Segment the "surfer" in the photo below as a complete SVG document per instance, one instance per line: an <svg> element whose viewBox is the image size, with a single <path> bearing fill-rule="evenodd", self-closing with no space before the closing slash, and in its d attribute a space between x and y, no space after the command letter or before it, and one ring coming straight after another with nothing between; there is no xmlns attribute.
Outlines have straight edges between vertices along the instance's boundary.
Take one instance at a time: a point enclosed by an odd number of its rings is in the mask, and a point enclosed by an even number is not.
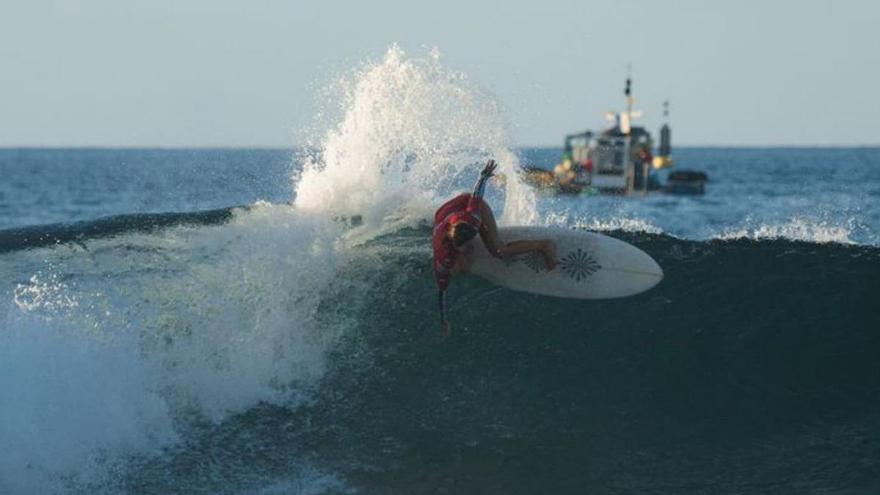
<svg viewBox="0 0 880 495"><path fill-rule="evenodd" d="M433 265L434 275L439 291L439 303L442 327L445 334L449 334L449 327L445 295L453 273L469 271L471 254L474 248L473 240L478 233L487 250L493 257L504 259L517 255L536 251L543 255L548 271L556 266L555 244L550 240L521 240L504 243L500 239L492 210L483 199L484 190L488 179L493 176L497 163L490 158L482 171L472 193L463 193L443 204L435 213L432 242L434 255Z"/></svg>

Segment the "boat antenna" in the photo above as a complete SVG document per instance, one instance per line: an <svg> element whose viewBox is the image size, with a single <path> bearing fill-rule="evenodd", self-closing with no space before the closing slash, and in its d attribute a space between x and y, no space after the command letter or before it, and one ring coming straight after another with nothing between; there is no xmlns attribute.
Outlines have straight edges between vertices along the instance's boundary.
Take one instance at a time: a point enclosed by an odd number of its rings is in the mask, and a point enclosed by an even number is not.
<svg viewBox="0 0 880 495"><path fill-rule="evenodd" d="M627 75L625 87L625 95L627 103L626 113L621 115L619 119L619 128L622 133L626 135L630 134L632 118L634 117L632 108L633 102L631 87L632 83L631 72L631 64L627 64Z"/></svg>
<svg viewBox="0 0 880 495"><path fill-rule="evenodd" d="M627 113L630 114L632 113L632 109L633 101L631 93L631 63L627 65L627 76L625 88L625 94L627 101Z"/></svg>

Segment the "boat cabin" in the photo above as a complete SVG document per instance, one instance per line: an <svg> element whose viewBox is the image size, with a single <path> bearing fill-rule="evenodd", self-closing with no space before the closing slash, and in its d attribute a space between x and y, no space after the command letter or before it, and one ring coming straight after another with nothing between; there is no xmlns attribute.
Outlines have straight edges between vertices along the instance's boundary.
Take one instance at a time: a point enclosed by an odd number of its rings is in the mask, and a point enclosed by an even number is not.
<svg viewBox="0 0 880 495"><path fill-rule="evenodd" d="M563 161L558 167L557 176L568 173L568 181L560 180L560 184L564 183L569 187L592 188L601 193L620 194L629 194L639 191L647 191L649 184L648 178L652 159L651 154L652 141L650 134L642 127L632 127L628 133L623 133L617 125L596 135L589 131L568 136L565 142Z"/></svg>

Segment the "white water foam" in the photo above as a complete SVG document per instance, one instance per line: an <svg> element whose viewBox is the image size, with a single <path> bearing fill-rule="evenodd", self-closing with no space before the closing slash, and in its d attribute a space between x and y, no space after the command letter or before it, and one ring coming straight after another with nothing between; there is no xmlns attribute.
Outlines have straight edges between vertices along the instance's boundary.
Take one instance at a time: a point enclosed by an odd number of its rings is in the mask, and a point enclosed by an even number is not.
<svg viewBox="0 0 880 495"><path fill-rule="evenodd" d="M647 220L638 218L618 216L604 218L582 214L573 214L567 211L556 212L552 211L543 215L542 224L548 226L552 226L599 231L613 231L617 230L629 232L643 232L655 234L663 233L662 229Z"/></svg>
<svg viewBox="0 0 880 495"><path fill-rule="evenodd" d="M666 211L640 199L610 201L606 198L587 198L581 203L563 202L552 199L542 201L539 205L543 225L576 228L598 231L612 231L641 232L666 235L682 239L705 240L717 239L722 240L744 239L761 240L783 239L817 243L863 244L877 245L877 238L864 223L853 217L841 219L821 212L810 215L775 215L780 218L766 218L767 215L747 217L733 225L720 227L711 224L719 221L694 208L686 212L676 211Z"/></svg>
<svg viewBox="0 0 880 495"><path fill-rule="evenodd" d="M0 491L25 493L105 486L127 456L149 456L175 443L188 422L218 422L262 402L291 406L308 397L308 391L324 372L327 351L352 324L335 315L330 325L317 314L322 298L348 287L334 278L339 259L335 242L342 230L335 223L299 214L292 207L263 205L239 214L226 226L200 229L177 228L156 236L139 234L86 242L84 247L62 247L17 255L23 264L32 263L35 256L48 261L47 270L16 286L9 300L0 339L0 443L6 447L0 458Z"/></svg>
<svg viewBox="0 0 880 495"><path fill-rule="evenodd" d="M782 239L820 243L831 243L856 244L852 237L852 232L855 226L851 224L843 225L825 220L821 220L805 217L793 217L787 221L770 224L747 221L745 226L727 229L719 235L713 237L724 240L741 239L763 240Z"/></svg>
<svg viewBox="0 0 880 495"><path fill-rule="evenodd" d="M155 391L157 368L148 360L141 359L137 339L133 334L106 335L96 319L78 311L82 306L61 308L56 302L42 308L37 301L57 298L64 305L71 298L70 293L55 293L35 277L25 291L30 293L41 292L23 311L10 311L6 320L6 329L0 336L0 443L4 450L0 458L0 493L59 493L72 486L100 486L118 462L120 454L133 453L149 454L177 440L167 403Z"/></svg>

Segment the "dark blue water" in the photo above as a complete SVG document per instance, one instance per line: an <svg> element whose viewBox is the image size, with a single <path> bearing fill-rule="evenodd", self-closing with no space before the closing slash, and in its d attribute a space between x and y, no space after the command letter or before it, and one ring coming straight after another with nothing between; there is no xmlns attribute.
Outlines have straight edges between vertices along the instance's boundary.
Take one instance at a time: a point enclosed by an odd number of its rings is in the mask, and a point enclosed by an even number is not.
<svg viewBox="0 0 880 495"><path fill-rule="evenodd" d="M0 149L0 229L98 219L105 216L136 213L190 212L252 203L260 199L273 202L284 202L290 199L293 153L288 150L169 150L153 149L135 150L119 149Z"/></svg>
<svg viewBox="0 0 880 495"><path fill-rule="evenodd" d="M667 277L653 290L629 299L575 302L497 289L481 279L457 276L450 297L455 327L450 339L439 335L430 267L429 232L418 215L367 233L349 230L343 222L291 206L301 160L295 152L276 150L0 150L0 297L0 493L812 493L869 494L880 492L880 282L880 166L877 149L701 149L676 150L676 167L706 169L711 181L704 197L538 198L538 223L594 228L637 246L659 261ZM530 148L518 152L525 163L551 167L558 151Z"/></svg>
<svg viewBox="0 0 880 495"><path fill-rule="evenodd" d="M880 245L880 151L876 148L684 148L675 151L675 169L695 169L709 173L708 195L694 197L653 194L646 198L582 197L540 198L539 207L542 219L559 224L580 224L592 228L619 228L666 233L685 238L704 239L720 237L787 238ZM292 183L301 167L300 153L288 150L0 150L0 202L0 229L98 219L105 216L138 213L184 213L251 204L260 200L283 204L294 199ZM521 164L550 168L559 160L560 150L553 148L531 148L519 150Z"/></svg>

